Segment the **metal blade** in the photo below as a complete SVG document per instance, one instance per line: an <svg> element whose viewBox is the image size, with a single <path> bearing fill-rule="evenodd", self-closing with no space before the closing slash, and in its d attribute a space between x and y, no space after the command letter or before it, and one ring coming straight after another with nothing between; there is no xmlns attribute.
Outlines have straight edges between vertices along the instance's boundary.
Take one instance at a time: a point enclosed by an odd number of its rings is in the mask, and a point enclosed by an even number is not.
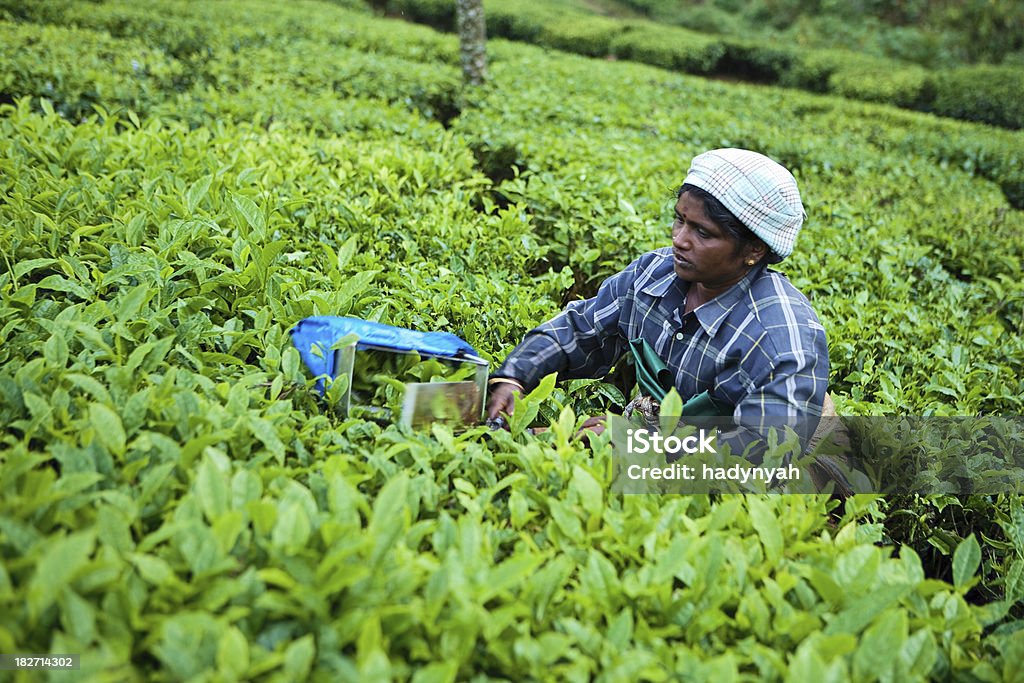
<svg viewBox="0 0 1024 683"><path fill-rule="evenodd" d="M482 396L477 383L470 381L454 382L406 383L400 422L415 428L435 422L440 422L455 426L469 426L478 424L482 414Z"/></svg>

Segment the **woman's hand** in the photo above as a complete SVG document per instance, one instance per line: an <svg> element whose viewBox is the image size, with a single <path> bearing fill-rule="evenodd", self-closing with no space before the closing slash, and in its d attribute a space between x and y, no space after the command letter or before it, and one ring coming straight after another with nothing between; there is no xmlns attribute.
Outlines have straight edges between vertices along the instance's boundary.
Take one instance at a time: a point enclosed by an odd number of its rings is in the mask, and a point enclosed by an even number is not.
<svg viewBox="0 0 1024 683"><path fill-rule="evenodd" d="M498 418L502 414L511 415L514 409L514 396L523 394L523 388L521 384L513 380L505 380L502 377L503 381L491 383L490 394L487 410L487 417L491 420Z"/></svg>

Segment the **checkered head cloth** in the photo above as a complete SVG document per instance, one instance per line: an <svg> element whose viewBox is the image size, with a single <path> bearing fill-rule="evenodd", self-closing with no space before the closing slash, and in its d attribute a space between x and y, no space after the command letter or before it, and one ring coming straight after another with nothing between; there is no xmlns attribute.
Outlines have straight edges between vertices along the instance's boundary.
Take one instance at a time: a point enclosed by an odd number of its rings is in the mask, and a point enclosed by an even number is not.
<svg viewBox="0 0 1024 683"><path fill-rule="evenodd" d="M773 253L769 257L769 262L776 263L791 254L798 234L806 215L795 179L787 169L764 155L743 149L727 148L705 152L695 157L684 182L705 190L716 198L758 237L766 243Z"/></svg>

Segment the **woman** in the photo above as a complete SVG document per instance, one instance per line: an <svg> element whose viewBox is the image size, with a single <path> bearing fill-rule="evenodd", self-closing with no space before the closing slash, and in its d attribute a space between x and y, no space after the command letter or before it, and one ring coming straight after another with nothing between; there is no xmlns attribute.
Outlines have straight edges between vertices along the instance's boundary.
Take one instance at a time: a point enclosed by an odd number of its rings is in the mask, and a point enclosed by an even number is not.
<svg viewBox="0 0 1024 683"><path fill-rule="evenodd" d="M531 390L545 375L556 371L562 379L604 377L634 340L645 340L672 372L676 389L684 400L705 392L736 419L808 418L807 430L812 433L821 413L829 372L826 334L807 299L783 275L767 267L790 256L805 215L795 179L783 166L758 153L737 149L718 149L696 156L679 191L672 228L672 246L644 254L624 270L605 281L594 298L573 302L560 314L529 332L492 377L488 416L511 412L515 393Z"/></svg>

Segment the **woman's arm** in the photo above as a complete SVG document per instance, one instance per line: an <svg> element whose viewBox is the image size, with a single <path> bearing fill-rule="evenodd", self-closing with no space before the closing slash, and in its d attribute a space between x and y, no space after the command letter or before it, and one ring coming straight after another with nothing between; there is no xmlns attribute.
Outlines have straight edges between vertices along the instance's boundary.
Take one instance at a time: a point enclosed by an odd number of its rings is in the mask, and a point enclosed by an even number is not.
<svg viewBox="0 0 1024 683"><path fill-rule="evenodd" d="M543 377L555 372L563 379L604 377L624 352L626 341L620 333L619 327L624 308L629 300L639 261L635 261L623 271L605 280L594 297L570 303L563 312L527 333L523 341L509 355L493 376L517 380L528 391L535 387ZM505 406L510 405L517 388L499 384L492 393L488 414L493 417L499 412L509 412Z"/></svg>

